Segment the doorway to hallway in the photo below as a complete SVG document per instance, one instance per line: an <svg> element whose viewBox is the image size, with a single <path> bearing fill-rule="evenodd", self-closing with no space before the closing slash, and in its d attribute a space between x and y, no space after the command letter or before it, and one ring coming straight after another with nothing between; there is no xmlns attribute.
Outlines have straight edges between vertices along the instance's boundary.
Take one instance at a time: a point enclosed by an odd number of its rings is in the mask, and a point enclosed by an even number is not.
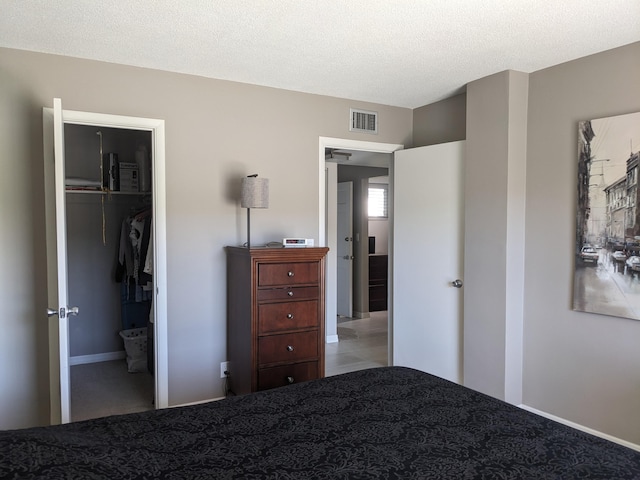
<svg viewBox="0 0 640 480"><path fill-rule="evenodd" d="M372 312L368 318L359 318L339 317L337 327L339 341L327 344L325 348L325 376L331 376L349 372L388 365L388 315L387 311Z"/></svg>

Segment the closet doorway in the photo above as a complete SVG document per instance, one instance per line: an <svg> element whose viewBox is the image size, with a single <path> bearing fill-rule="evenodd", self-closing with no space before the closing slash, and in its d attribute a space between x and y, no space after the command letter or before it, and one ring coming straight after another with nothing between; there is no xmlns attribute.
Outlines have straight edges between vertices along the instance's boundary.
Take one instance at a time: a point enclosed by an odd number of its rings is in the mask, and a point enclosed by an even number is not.
<svg viewBox="0 0 640 480"><path fill-rule="evenodd" d="M44 130L49 308L51 402L51 423L62 423L107 415L167 407L166 322L166 263L166 237L164 173L164 121L62 110L60 100L54 99L54 109L44 110Z"/></svg>

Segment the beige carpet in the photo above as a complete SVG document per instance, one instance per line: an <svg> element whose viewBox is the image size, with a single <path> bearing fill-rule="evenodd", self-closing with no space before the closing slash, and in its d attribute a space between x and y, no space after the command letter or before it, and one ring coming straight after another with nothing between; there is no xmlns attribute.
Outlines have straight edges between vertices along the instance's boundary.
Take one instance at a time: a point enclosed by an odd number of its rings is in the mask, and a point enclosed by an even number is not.
<svg viewBox="0 0 640 480"><path fill-rule="evenodd" d="M155 408L153 403L154 377L149 373L128 373L126 361L121 360L71 366L71 420L76 421L112 415L129 413L150 410Z"/></svg>

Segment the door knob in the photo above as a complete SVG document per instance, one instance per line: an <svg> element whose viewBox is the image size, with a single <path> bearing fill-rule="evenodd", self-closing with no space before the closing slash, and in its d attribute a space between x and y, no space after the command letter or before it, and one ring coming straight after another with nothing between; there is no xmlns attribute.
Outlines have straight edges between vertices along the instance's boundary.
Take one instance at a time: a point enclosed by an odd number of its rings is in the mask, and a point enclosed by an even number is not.
<svg viewBox="0 0 640 480"><path fill-rule="evenodd" d="M452 282L451 283L452 286L456 288L461 288L463 286L463 282L459 279L457 279Z"/></svg>
<svg viewBox="0 0 640 480"><path fill-rule="evenodd" d="M345 237L345 241L350 242L348 241L352 241L352 237Z"/></svg>
<svg viewBox="0 0 640 480"><path fill-rule="evenodd" d="M47 308L47 316L50 317L58 315L62 319L70 315L74 315L74 316L79 314L79 307L75 306L76 307L69 307L66 309L62 307L58 310L56 310L51 308Z"/></svg>
<svg viewBox="0 0 640 480"><path fill-rule="evenodd" d="M342 258L346 260L352 260L354 257L350 255L344 255Z"/></svg>

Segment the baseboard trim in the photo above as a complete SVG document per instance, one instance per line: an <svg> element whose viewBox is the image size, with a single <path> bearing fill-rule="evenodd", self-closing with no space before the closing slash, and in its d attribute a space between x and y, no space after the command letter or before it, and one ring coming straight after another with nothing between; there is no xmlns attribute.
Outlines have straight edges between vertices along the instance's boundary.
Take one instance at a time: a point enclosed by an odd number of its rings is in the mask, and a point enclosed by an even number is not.
<svg viewBox="0 0 640 480"><path fill-rule="evenodd" d="M73 356L69 358L69 366L84 364L97 363L107 361L112 361L116 360L125 359L126 357L125 351L119 351L115 352L109 352L89 355Z"/></svg>
<svg viewBox="0 0 640 480"><path fill-rule="evenodd" d="M222 400L226 397L218 397L216 398L208 399L192 402L175 405L170 405L169 408L175 408L187 406L195 405L216 401Z"/></svg>
<svg viewBox="0 0 640 480"><path fill-rule="evenodd" d="M573 428L599 437L638 451L640 451L640 445L636 444L590 428L551 414L536 409L523 404L518 405L518 407L533 413Z"/></svg>
<svg viewBox="0 0 640 480"><path fill-rule="evenodd" d="M337 343L339 342L339 338L338 335L328 335L326 338L326 343Z"/></svg>

